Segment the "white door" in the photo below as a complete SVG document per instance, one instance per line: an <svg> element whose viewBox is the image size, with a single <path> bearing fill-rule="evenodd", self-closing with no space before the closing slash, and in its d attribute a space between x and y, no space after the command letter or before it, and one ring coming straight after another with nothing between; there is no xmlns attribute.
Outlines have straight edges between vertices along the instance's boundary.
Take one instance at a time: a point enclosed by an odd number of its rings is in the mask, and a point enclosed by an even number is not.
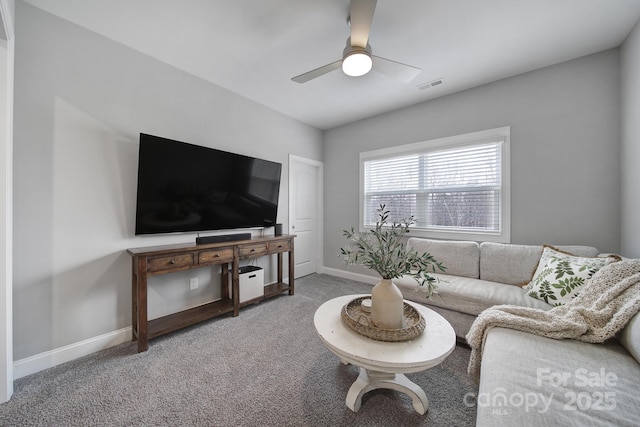
<svg viewBox="0 0 640 427"><path fill-rule="evenodd" d="M296 156L290 155L289 164L289 232L296 235L295 242L295 278L302 277L316 272L321 264L321 245L322 203L321 199L322 191L322 163Z"/></svg>

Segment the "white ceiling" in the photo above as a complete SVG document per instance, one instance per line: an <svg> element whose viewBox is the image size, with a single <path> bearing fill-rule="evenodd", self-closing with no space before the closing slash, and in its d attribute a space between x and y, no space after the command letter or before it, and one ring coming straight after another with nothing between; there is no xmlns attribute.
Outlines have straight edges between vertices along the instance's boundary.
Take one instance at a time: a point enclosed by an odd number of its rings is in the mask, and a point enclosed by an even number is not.
<svg viewBox="0 0 640 427"><path fill-rule="evenodd" d="M346 21L349 11L349 0L25 0L31 4L266 106L320 129L329 128L539 68L619 46L640 18L640 0L378 0L369 41L375 55L421 68L422 72L408 85L374 72L362 77L348 77L338 70L304 84L292 82L291 77L340 59L349 31ZM422 90L416 86L443 77L444 85Z"/></svg>

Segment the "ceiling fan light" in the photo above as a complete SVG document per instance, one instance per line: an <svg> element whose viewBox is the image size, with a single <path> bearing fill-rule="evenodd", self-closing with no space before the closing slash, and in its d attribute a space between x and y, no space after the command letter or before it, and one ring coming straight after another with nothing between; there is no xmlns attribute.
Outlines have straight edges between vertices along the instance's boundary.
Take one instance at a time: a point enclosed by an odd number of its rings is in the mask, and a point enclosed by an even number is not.
<svg viewBox="0 0 640 427"><path fill-rule="evenodd" d="M370 55L365 51L361 51L359 50L348 53L344 58L342 64L342 69L345 74L351 76L356 77L361 76L367 74L371 70L372 66L372 60Z"/></svg>

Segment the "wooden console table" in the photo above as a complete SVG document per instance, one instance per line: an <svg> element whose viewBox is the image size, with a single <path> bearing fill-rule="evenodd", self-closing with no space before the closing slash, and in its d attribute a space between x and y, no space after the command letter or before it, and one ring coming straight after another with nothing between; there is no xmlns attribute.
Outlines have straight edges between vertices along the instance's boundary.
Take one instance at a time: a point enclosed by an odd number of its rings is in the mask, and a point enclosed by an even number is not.
<svg viewBox="0 0 640 427"><path fill-rule="evenodd" d="M289 296L294 294L294 235L254 238L250 240L234 241L209 244L182 244L136 248L131 248L126 251L132 256L132 318L133 340L138 340L138 353L148 350L148 340L214 317L229 313L238 317L240 306L254 303L280 294L288 290ZM176 313L152 320L147 319L147 277L215 265L221 265L221 299ZM239 260L277 254L277 282L264 287L264 296L239 304ZM283 282L283 255L288 252L288 284ZM232 271L232 290L229 296L228 277L229 263Z"/></svg>

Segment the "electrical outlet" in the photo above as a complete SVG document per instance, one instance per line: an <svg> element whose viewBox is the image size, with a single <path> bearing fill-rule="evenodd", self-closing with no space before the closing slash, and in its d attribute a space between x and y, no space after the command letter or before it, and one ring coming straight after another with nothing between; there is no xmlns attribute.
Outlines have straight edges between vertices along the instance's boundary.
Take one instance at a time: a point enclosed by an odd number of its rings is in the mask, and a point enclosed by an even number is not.
<svg viewBox="0 0 640 427"><path fill-rule="evenodd" d="M198 281L198 277L192 277L189 282L190 290L194 290L198 288L199 284Z"/></svg>

